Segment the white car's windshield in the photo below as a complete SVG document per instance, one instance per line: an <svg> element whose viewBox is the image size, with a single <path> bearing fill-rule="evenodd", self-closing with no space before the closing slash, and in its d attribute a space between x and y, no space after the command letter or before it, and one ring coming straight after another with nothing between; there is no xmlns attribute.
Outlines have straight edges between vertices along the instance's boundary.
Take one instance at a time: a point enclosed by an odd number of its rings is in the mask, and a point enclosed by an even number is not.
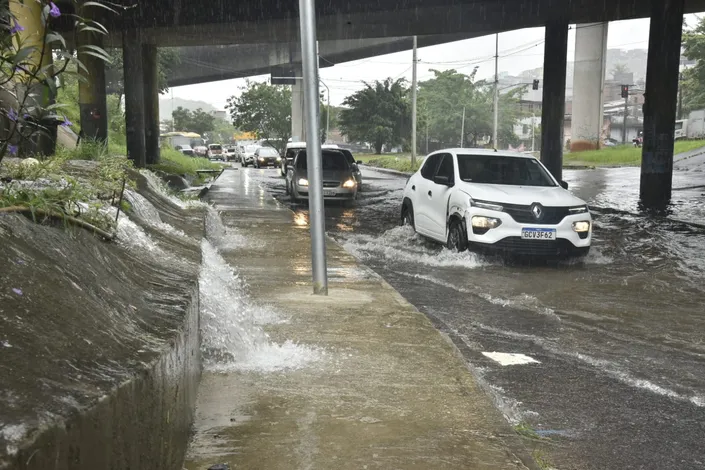
<svg viewBox="0 0 705 470"><path fill-rule="evenodd" d="M493 184L552 187L556 185L551 177L535 158L512 157L493 155L471 155L463 154L458 156L458 165L460 180L467 182Z"/></svg>

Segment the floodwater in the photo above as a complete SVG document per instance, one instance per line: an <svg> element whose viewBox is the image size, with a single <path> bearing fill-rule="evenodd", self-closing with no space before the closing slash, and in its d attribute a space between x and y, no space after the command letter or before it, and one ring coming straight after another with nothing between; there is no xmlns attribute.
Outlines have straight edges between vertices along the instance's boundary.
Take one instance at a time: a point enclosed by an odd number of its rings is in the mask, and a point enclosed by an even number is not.
<svg viewBox="0 0 705 470"><path fill-rule="evenodd" d="M382 276L456 342L477 377L510 421L531 427L545 438L536 444L550 463L560 469L705 468L705 337L705 229L682 221L705 224L704 173L680 171L675 173L673 205L667 214L649 216L638 211L639 168L566 171L564 178L576 194L590 202L595 220L593 249L584 261L552 264L519 264L469 253L453 253L414 234L412 229L398 226L400 204L405 178L363 168L364 191L354 207L326 206L326 232ZM289 204L281 178L276 170L244 170L283 203ZM522 354L534 360L505 366L488 353ZM307 205L291 205L300 224L307 223Z"/></svg>

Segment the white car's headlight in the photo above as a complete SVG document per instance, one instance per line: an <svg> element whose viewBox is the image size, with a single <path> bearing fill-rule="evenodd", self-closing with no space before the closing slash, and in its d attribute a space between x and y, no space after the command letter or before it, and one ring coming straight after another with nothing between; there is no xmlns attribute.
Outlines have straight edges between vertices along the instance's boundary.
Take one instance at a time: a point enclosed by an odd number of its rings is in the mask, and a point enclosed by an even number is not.
<svg viewBox="0 0 705 470"><path fill-rule="evenodd" d="M572 224L572 227L575 232L581 233L588 232L590 229L590 222L588 221L577 221Z"/></svg>
<svg viewBox="0 0 705 470"><path fill-rule="evenodd" d="M470 199L470 204L475 207L490 210L502 212L503 210L503 206L499 204L491 202L485 201L481 201Z"/></svg>
<svg viewBox="0 0 705 470"><path fill-rule="evenodd" d="M343 187L346 188L351 189L355 187L357 183L356 182L356 181L352 179L349 179L343 183Z"/></svg>
<svg viewBox="0 0 705 470"><path fill-rule="evenodd" d="M298 184L301 186L308 186L308 180L304 178L300 178L298 181Z"/></svg>
<svg viewBox="0 0 705 470"><path fill-rule="evenodd" d="M579 206L569 207L569 213L572 214L584 213L589 212L589 209L587 205L583 205Z"/></svg>
<svg viewBox="0 0 705 470"><path fill-rule="evenodd" d="M500 219L495 218L491 217L477 216L473 216L471 220L472 227L482 229L492 229L498 227L502 223Z"/></svg>

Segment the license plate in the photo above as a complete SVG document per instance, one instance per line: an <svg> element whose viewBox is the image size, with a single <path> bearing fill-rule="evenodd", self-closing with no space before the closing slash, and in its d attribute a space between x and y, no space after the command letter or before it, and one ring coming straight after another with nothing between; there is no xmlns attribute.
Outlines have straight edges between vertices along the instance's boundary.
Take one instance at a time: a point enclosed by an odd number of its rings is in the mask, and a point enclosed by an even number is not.
<svg viewBox="0 0 705 470"><path fill-rule="evenodd" d="M530 228L523 228L521 234L521 239L547 240L556 240L556 229Z"/></svg>
<svg viewBox="0 0 705 470"><path fill-rule="evenodd" d="M336 191L330 190L324 190L323 193L324 196L334 197L337 194Z"/></svg>

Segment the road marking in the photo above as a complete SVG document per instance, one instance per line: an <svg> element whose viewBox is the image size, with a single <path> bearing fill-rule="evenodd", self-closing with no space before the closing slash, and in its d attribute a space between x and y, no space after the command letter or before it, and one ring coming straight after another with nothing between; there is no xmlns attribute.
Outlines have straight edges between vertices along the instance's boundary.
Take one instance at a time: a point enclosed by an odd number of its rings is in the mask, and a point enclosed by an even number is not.
<svg viewBox="0 0 705 470"><path fill-rule="evenodd" d="M540 363L540 362L528 356L523 354L513 353L491 352L482 352L483 355L497 362L502 366L515 365L519 365L533 363Z"/></svg>

